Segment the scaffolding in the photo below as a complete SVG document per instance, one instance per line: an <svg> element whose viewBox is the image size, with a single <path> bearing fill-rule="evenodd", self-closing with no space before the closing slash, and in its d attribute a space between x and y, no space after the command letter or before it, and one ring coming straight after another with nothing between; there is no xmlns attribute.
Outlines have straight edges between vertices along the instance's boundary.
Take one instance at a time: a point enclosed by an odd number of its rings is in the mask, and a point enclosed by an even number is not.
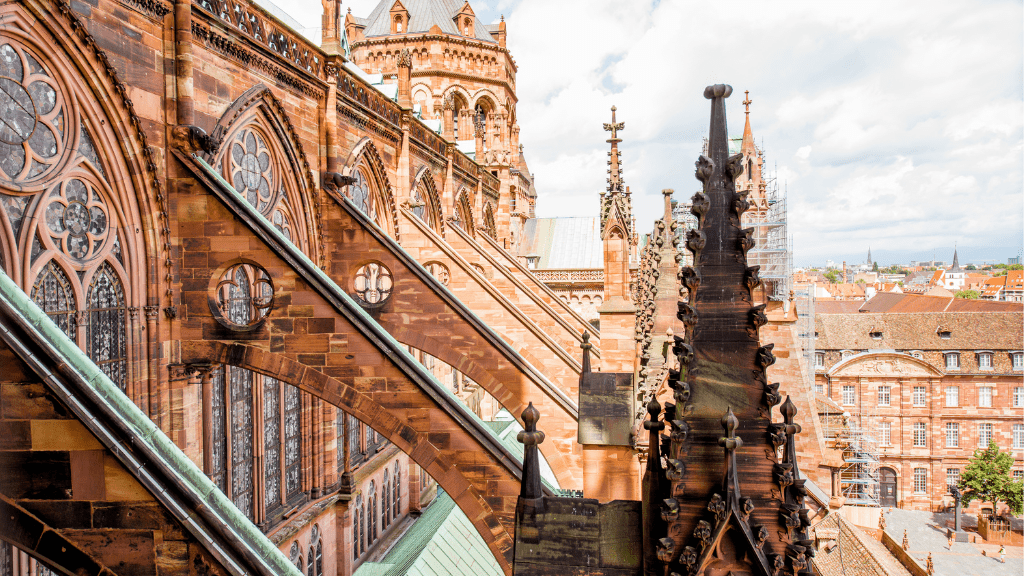
<svg viewBox="0 0 1024 576"><path fill-rule="evenodd" d="M837 437L837 446L843 450L844 465L840 472L840 487L847 504L879 507L879 463L876 439L870 431L858 425L848 425Z"/></svg>
<svg viewBox="0 0 1024 576"><path fill-rule="evenodd" d="M797 335L806 372L806 382L813 388L815 384L815 347L816 343L815 336L815 303L814 292L811 284L806 284L802 288L794 289L794 295L793 302L796 307L798 319L797 324Z"/></svg>
<svg viewBox="0 0 1024 576"><path fill-rule="evenodd" d="M764 281L765 293L770 300L783 301L787 299L792 285L792 240L788 234L788 220L787 195L785 190L780 191L776 175L772 173L763 177L764 195L768 207L767 211L751 210L744 214L743 226L754 230L753 237L756 245L747 253L747 263L751 266L760 266L760 278Z"/></svg>

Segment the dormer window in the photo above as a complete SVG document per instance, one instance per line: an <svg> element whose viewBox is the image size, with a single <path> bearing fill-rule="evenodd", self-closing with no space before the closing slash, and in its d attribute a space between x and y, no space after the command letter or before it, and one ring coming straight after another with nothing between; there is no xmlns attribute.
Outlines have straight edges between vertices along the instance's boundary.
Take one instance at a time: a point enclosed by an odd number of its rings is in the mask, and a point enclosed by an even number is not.
<svg viewBox="0 0 1024 576"><path fill-rule="evenodd" d="M394 18L393 25L393 33L403 33L403 18L401 14L396 14Z"/></svg>
<svg viewBox="0 0 1024 576"><path fill-rule="evenodd" d="M841 359L844 360L854 355L854 351L850 350L844 350L842 351L841 352Z"/></svg>
<svg viewBox="0 0 1024 576"><path fill-rule="evenodd" d="M951 338L951 331L945 327L939 326L936 331L936 332L941 339L945 339L947 340Z"/></svg>
<svg viewBox="0 0 1024 576"><path fill-rule="evenodd" d="M825 360L825 356L824 352L816 352L814 357L815 363L815 368L824 368Z"/></svg>
<svg viewBox="0 0 1024 576"><path fill-rule="evenodd" d="M463 36L473 36L473 23L472 19L467 17L463 19Z"/></svg>
<svg viewBox="0 0 1024 576"><path fill-rule="evenodd" d="M985 371L989 371L993 369L993 365L992 363L993 357L993 353L991 352L982 351L977 353L978 365L979 370Z"/></svg>
<svg viewBox="0 0 1024 576"><path fill-rule="evenodd" d="M882 332L877 330L873 330L869 332L870 337L875 340L881 340L883 336Z"/></svg>
<svg viewBox="0 0 1024 576"><path fill-rule="evenodd" d="M944 353L945 361L945 366L947 371L956 370L960 370L960 354L957 352L948 352Z"/></svg>
<svg viewBox="0 0 1024 576"><path fill-rule="evenodd" d="M1024 370L1024 352L1013 352L1010 354L1012 362L1012 369L1016 371Z"/></svg>

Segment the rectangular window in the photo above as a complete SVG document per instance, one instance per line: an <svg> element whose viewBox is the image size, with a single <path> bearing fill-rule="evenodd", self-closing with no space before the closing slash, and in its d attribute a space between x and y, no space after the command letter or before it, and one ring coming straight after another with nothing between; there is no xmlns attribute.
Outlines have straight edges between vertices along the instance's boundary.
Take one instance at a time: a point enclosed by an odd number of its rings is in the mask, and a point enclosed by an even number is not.
<svg viewBox="0 0 1024 576"><path fill-rule="evenodd" d="M981 448L987 448L992 439L993 431L993 427L991 423L980 423L978 426L978 446Z"/></svg>
<svg viewBox="0 0 1024 576"><path fill-rule="evenodd" d="M946 386L946 407L957 407L959 404L959 388L956 386Z"/></svg>
<svg viewBox="0 0 1024 576"><path fill-rule="evenodd" d="M1013 449L1024 449L1024 424L1013 424L1012 433Z"/></svg>
<svg viewBox="0 0 1024 576"><path fill-rule="evenodd" d="M823 384L814 384L814 389L817 394L824 394L825 392L825 388Z"/></svg>
<svg viewBox="0 0 1024 576"><path fill-rule="evenodd" d="M1013 392L1013 407L1017 408L1024 407L1024 387L1014 387Z"/></svg>
<svg viewBox="0 0 1024 576"><path fill-rule="evenodd" d="M913 475L913 489L915 494L924 494L927 490L927 472L925 468L915 468Z"/></svg>
<svg viewBox="0 0 1024 576"><path fill-rule="evenodd" d="M986 386L979 386L978 389L978 407L992 407L992 387Z"/></svg>
<svg viewBox="0 0 1024 576"><path fill-rule="evenodd" d="M878 391L878 406L890 406L891 396L891 388L888 386L879 386Z"/></svg>
<svg viewBox="0 0 1024 576"><path fill-rule="evenodd" d="M946 481L947 487L953 487L959 485L960 477L960 469L956 468L950 468L946 470Z"/></svg>
<svg viewBox="0 0 1024 576"><path fill-rule="evenodd" d="M926 447L926 441L927 437L926 428L926 423L920 422L913 424L913 447Z"/></svg>
<svg viewBox="0 0 1024 576"><path fill-rule="evenodd" d="M978 361L979 369L984 370L992 370L992 353L979 353L978 357Z"/></svg>
<svg viewBox="0 0 1024 576"><path fill-rule="evenodd" d="M880 422L880 444L883 446L891 446L891 422Z"/></svg>
<svg viewBox="0 0 1024 576"><path fill-rule="evenodd" d="M856 399L855 386L851 385L844 385L842 388L842 399L843 405L854 405Z"/></svg>
<svg viewBox="0 0 1024 576"><path fill-rule="evenodd" d="M1014 370L1024 370L1024 353L1020 352L1016 352L1011 354L1012 362L1012 366Z"/></svg>
<svg viewBox="0 0 1024 576"><path fill-rule="evenodd" d="M945 356L945 365L947 370L959 370L960 366L958 353L946 353Z"/></svg>
<svg viewBox="0 0 1024 576"><path fill-rule="evenodd" d="M959 423L954 422L946 423L946 448L959 448Z"/></svg>
<svg viewBox="0 0 1024 576"><path fill-rule="evenodd" d="M1019 482L1023 480L1024 480L1024 470L1013 470L1012 473L1012 477L1015 482Z"/></svg>
<svg viewBox="0 0 1024 576"><path fill-rule="evenodd" d="M823 352L815 352L815 368L824 368L824 356L825 356Z"/></svg>
<svg viewBox="0 0 1024 576"><path fill-rule="evenodd" d="M926 386L914 386L913 389L912 402L914 407L924 407L926 404Z"/></svg>

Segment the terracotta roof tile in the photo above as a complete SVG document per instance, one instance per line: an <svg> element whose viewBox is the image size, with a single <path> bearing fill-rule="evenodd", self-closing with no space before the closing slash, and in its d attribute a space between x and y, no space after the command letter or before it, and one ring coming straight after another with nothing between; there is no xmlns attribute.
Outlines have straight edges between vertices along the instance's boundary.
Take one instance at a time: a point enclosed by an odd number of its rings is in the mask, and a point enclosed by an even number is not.
<svg viewBox="0 0 1024 576"><path fill-rule="evenodd" d="M960 312L886 313L824 314L816 315L816 330L818 337L815 347L819 350L858 350L881 349L904 350L967 350L971 349L1018 350L1024 348L1024 335L1021 330L1024 325L1024 311L1012 312ZM942 339L936 331L940 325L952 332L949 339ZM882 339L874 339L868 333L874 330L882 332Z"/></svg>

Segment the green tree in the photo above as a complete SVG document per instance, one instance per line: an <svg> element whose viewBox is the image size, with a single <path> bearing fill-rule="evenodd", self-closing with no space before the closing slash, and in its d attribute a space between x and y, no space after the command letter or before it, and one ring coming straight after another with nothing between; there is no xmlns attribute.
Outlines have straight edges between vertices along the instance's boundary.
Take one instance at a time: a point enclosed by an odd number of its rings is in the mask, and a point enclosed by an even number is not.
<svg viewBox="0 0 1024 576"><path fill-rule="evenodd" d="M978 299L980 295L979 291L973 290L960 290L955 293L955 298L970 299Z"/></svg>
<svg viewBox="0 0 1024 576"><path fill-rule="evenodd" d="M978 448L964 470L959 485L963 495L962 503L965 507L975 500L992 503L992 512L996 514L998 502L1006 502L1014 514L1021 514L1023 505L1021 491L1024 482L1013 482L1010 471L1015 459L1010 454L1001 452L994 441L990 441L989 446L984 449Z"/></svg>
<svg viewBox="0 0 1024 576"><path fill-rule="evenodd" d="M836 270L829 270L824 273L824 276L829 282L834 284L839 283L840 277L840 273Z"/></svg>
<svg viewBox="0 0 1024 576"><path fill-rule="evenodd" d="M1011 265L1007 266L1007 270L1024 270L1024 265L1020 264L1013 264L1015 265Z"/></svg>
<svg viewBox="0 0 1024 576"><path fill-rule="evenodd" d="M871 269L875 272L877 272L879 271L879 267L877 261L873 263L873 268Z"/></svg>
<svg viewBox="0 0 1024 576"><path fill-rule="evenodd" d="M967 270L977 270L977 267L973 264L969 264L964 268Z"/></svg>

